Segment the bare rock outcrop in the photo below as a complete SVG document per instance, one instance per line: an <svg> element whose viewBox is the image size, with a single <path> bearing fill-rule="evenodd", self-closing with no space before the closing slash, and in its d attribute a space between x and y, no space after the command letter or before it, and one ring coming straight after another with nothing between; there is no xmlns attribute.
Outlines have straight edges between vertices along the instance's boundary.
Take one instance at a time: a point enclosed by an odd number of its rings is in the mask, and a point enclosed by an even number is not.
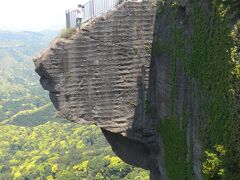
<svg viewBox="0 0 240 180"><path fill-rule="evenodd" d="M103 133L117 155L130 164L147 169L157 171L157 161L154 154L158 151L156 134L156 125L149 119L145 115L145 110L151 52L151 44L153 39L154 17L154 11L151 2L147 1L126 1L121 4L114 10L103 16L94 19L82 25L81 29L69 39L59 37L52 42L48 49L43 52L39 57L34 60L36 67L36 71L41 77L40 81L43 88L49 91L50 97L55 107L58 111L58 114L76 123L95 124L102 129Z"/></svg>
<svg viewBox="0 0 240 180"><path fill-rule="evenodd" d="M133 122L136 108L144 101L145 91L147 84L150 59L150 55L146 48L152 44L153 24L153 12L148 2L126 2L115 10L102 17L97 18L82 27L80 31L69 40L58 38L49 49L44 52L40 57L35 60L36 70L41 77L41 83L44 88L50 92L50 96L56 108L60 114L77 123L93 123L109 131L119 133L126 134L128 129L133 126Z"/></svg>

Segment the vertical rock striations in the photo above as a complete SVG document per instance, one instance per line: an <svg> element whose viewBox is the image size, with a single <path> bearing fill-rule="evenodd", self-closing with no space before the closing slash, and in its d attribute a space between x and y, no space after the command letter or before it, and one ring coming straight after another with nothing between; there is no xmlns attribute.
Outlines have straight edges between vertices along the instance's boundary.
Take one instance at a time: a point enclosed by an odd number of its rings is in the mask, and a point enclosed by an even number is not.
<svg viewBox="0 0 240 180"><path fill-rule="evenodd" d="M163 154L166 171L169 179L220 179L224 177L227 179L240 179L240 173L239 159L240 149L235 147L239 147L239 133L236 132L236 127L240 128L238 107L239 101L239 72L235 72L239 67L239 45L232 41L233 36L239 35L239 9L238 11L239 4L236 0L216 1L209 1L201 0L199 1L178 0L174 1L159 1L157 11L152 49L153 49L151 62L149 84L149 111L153 118L160 119L159 126L161 141L163 142L164 154ZM211 155L217 157L213 161ZM213 154L209 155L205 152L210 152ZM235 146L231 142L235 141ZM234 166L229 165L234 162Z"/></svg>

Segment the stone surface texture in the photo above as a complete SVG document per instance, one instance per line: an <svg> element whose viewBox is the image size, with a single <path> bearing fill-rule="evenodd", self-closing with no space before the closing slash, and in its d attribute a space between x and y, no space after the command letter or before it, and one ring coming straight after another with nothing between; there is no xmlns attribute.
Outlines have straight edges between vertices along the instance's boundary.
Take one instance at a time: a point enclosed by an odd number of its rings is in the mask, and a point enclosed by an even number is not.
<svg viewBox="0 0 240 180"><path fill-rule="evenodd" d="M52 43L52 45L35 60L36 70L41 77L41 83L45 89L50 90L50 96L55 106L61 115L76 123L93 123L109 131L119 133L126 134L127 130L132 127L136 109L140 112L139 105L144 101L145 91L147 84L150 59L150 55L147 51L148 46L152 43L153 25L153 12L149 2L126 2L119 6L117 10L114 10L106 15L97 18L83 26L80 31L69 40L59 38ZM138 125L144 125L140 122Z"/></svg>
<svg viewBox="0 0 240 180"><path fill-rule="evenodd" d="M145 105L148 83L148 79L151 54L151 45L153 37L154 20L155 16L151 1L125 1L116 8L107 14L93 19L82 25L81 29L74 35L68 39L57 37L41 55L34 60L36 71L41 77L40 81L43 88L49 91L51 100L57 110L59 115L66 118L75 123L94 124L101 128L106 138L111 145L114 152L125 161L130 164L150 170L153 172L158 172L158 163L156 157L158 153L158 133L156 133L156 124L149 118L145 114Z"/></svg>

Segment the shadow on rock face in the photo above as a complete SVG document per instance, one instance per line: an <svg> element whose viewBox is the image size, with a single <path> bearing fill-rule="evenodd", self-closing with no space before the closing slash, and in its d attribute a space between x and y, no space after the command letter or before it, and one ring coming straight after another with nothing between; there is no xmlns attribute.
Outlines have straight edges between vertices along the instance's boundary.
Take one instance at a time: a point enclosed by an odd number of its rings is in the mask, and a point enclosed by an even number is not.
<svg viewBox="0 0 240 180"><path fill-rule="evenodd" d="M156 159L152 159L150 151L149 148L144 144L138 141L130 139L121 135L122 134L113 133L109 131L102 129L101 129L108 142L110 143L113 150L120 158L129 164L146 169L151 170L156 169L157 163Z"/></svg>
<svg viewBox="0 0 240 180"><path fill-rule="evenodd" d="M59 105L57 97L59 93L56 89L56 84L52 79L49 74L43 66L42 64L38 64L40 65L34 70L39 74L40 78L40 83L45 90L49 91L49 95L50 99L51 100L53 104L57 111L58 109L59 111Z"/></svg>

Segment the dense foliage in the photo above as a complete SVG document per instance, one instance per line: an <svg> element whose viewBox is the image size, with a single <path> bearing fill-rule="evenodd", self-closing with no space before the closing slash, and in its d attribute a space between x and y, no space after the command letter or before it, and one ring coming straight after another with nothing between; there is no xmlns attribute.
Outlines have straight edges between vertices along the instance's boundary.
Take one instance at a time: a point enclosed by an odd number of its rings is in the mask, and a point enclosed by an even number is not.
<svg viewBox="0 0 240 180"><path fill-rule="evenodd" d="M38 53L42 49L47 46L47 42L54 37L57 33L49 32L36 33L28 32L16 33L4 32L0 32L0 65L0 157L0 180L7 180L13 179L20 180L46 180L58 179L61 180L68 180L115 179L138 179L140 180L149 179L149 172L126 164L112 153L113 152L98 128L94 126L84 126L70 123L65 120L57 118L55 110L49 100L47 92L43 91L39 84L38 76L34 72L34 67L31 59L33 55Z"/></svg>
<svg viewBox="0 0 240 180"><path fill-rule="evenodd" d="M148 173L137 168L135 168L124 163L117 157L113 155L110 148L98 128L94 126L88 126L74 125L70 123L62 122L50 122L34 127L22 127L11 125L1 125L0 128L1 133L0 138L1 143L0 148L0 156L1 160L0 167L0 179L50 179L66 180L70 179L74 180L81 179L131 179L138 177L140 177L135 179L148 179Z"/></svg>
<svg viewBox="0 0 240 180"><path fill-rule="evenodd" d="M205 162L204 160L202 170L204 175L209 179L219 179L223 177L224 175L224 166L223 162L226 152L224 148L224 146L220 145L216 145L212 151L205 151Z"/></svg>

